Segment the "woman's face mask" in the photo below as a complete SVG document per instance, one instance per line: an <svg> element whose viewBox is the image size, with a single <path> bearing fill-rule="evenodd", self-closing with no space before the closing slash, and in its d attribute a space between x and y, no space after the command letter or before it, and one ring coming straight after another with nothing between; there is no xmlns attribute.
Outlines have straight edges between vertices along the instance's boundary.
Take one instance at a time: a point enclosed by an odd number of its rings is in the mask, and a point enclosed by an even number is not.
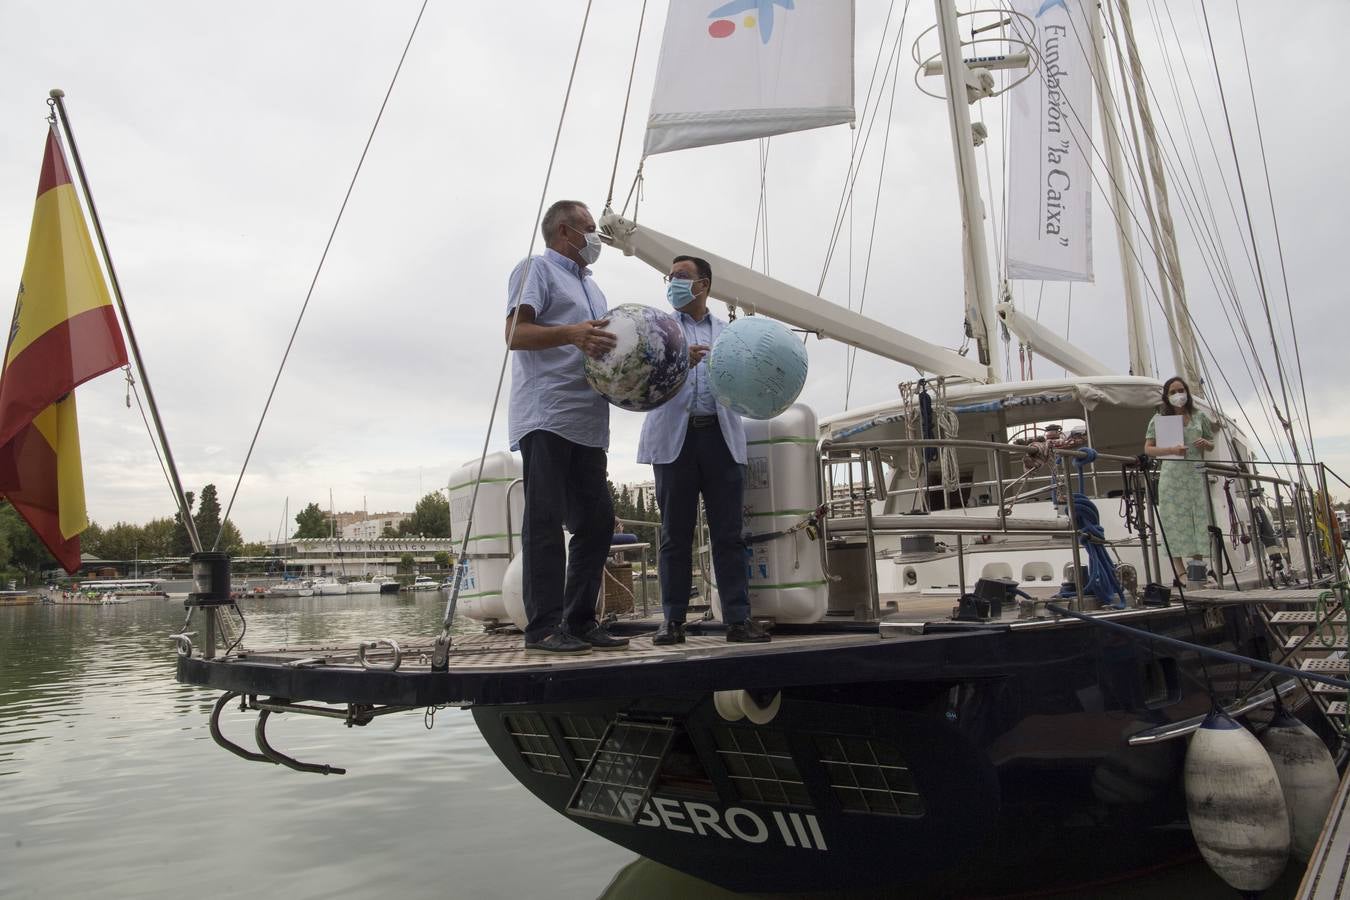
<svg viewBox="0 0 1350 900"><path fill-rule="evenodd" d="M1183 408L1187 404L1188 398L1187 392L1183 391L1173 391L1168 396L1169 401L1172 406L1178 408Z"/></svg>

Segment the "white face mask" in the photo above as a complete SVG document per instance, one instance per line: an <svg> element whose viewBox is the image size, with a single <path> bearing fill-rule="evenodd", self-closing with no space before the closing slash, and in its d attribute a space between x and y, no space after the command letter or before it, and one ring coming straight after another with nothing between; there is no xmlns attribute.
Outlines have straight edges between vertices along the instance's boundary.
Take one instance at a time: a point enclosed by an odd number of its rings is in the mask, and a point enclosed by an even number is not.
<svg viewBox="0 0 1350 900"><path fill-rule="evenodd" d="M1183 391L1169 393L1168 399L1172 406L1178 408L1182 408L1187 404L1188 398L1188 394Z"/></svg>
<svg viewBox="0 0 1350 900"><path fill-rule="evenodd" d="M585 243L577 252L586 265L593 265L600 255L603 245L598 231L583 232L569 225L570 229L583 236Z"/></svg>

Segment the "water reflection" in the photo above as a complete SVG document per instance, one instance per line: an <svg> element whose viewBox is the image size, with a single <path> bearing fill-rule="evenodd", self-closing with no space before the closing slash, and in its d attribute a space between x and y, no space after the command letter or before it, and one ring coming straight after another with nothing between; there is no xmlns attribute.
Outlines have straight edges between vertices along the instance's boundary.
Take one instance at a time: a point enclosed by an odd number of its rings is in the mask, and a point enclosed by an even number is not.
<svg viewBox="0 0 1350 900"><path fill-rule="evenodd" d="M735 895L644 859L593 835L545 807L515 782L486 747L466 711L444 709L428 734L420 710L381 718L365 728L349 728L334 720L273 716L268 732L276 747L301 759L348 767L349 775L324 777L236 759L214 745L206 728L215 694L174 683L174 650L166 637L182 625L182 604L148 599L114 607L0 607L0 872L6 898L227 896L255 890L290 898L429 896L724 900ZM247 602L249 645L435 635L443 609L442 594L412 597L322 597ZM1199 863L1124 886L1096 886L1083 897L1233 896ZM227 712L223 726L228 736L249 746L253 717ZM1267 897L1292 897L1299 879L1292 871Z"/></svg>

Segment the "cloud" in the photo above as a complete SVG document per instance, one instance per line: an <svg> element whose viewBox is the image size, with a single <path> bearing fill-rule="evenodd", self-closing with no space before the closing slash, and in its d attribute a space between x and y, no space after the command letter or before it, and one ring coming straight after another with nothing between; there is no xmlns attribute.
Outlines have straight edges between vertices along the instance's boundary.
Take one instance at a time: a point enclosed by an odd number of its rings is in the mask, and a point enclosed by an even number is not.
<svg viewBox="0 0 1350 900"><path fill-rule="evenodd" d="M228 498L309 283L419 3L303 2L254 7L244 16L168 1L123 5L47 0L8 4L0 48L7 88L0 101L7 137L0 152L0 270L16 284L26 246L49 87L64 87L145 359L188 488L214 482ZM430 4L333 241L233 514L248 538L263 539L278 529L283 510L333 498L338 508L407 509L481 448L501 359L506 274L527 251L583 4L529 2L476 9L454 3ZM1350 473L1350 413L1340 395L1340 242L1335 198L1347 195L1350 177L1336 155L1344 100L1302 86L1335 83L1334 54L1308 55L1302 35L1332 9L1326 4L1244 10L1313 419L1327 461ZM823 294L831 302L859 304L873 209L880 204L864 306L869 315L947 347L959 344L963 299L960 225L945 108L913 90L907 61L900 77L884 185L876 191L885 113L878 122ZM658 156L646 161L640 219L730 258L749 262L759 190L758 149L751 142ZM771 274L812 291L819 281L853 139L861 132L841 127L773 139L768 168L768 255ZM577 197L600 209L608 187L638 9L624 0L597 0L547 197ZM111 374L80 390L90 513L99 521L143 521L173 509L153 452L123 383ZM1123 366L1125 351L1114 237L1103 227L1094 248L1099 284L1066 289L1018 286L1014 295L1111 366ZM658 3L648 16L615 188L620 205L633 182L663 17ZM1245 401L1252 393L1194 244L1186 235L1193 309ZM595 272L610 302L664 303L657 272L607 249ZM803 398L825 414L844 405L843 347L811 339L812 375ZM1275 262L1248 101L1229 96L1245 114L1236 124L1265 266ZM853 406L887 400L912 370L860 356L850 397ZM646 480L649 471L632 461L641 417L615 411L610 469L616 481ZM857 59L860 102L880 36L883 5L860 3ZM1209 116L1219 115L1199 33L1187 12L1176 17ZM1150 23L1135 11L1161 107L1171 96ZM1230 259L1249 317L1259 311L1241 250ZM1246 89L1235 52L1220 59L1230 90ZM1210 175L1217 217L1235 240L1228 201ZM1235 47L1232 22L1217 23L1216 43ZM505 443L505 405L491 434L493 449ZM987 102L981 114L997 134L998 106ZM915 12L900 57L922 26ZM1182 148L1181 119L1167 117ZM1037 374L1059 374L1040 359ZM1283 309L1282 281L1271 296Z"/></svg>

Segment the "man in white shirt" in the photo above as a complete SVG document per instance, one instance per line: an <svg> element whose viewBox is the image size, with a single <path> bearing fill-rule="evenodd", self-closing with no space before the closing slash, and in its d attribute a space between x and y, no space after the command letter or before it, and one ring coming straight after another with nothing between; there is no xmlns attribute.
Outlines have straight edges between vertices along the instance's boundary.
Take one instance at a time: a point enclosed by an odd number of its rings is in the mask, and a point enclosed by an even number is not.
<svg viewBox="0 0 1350 900"><path fill-rule="evenodd" d="M743 468L746 458L746 440L740 416L715 401L711 391L706 355L725 324L706 308L713 275L707 261L697 257L677 256L667 277L667 295L690 346L690 373L679 393L646 416L641 434L637 462L653 464L662 525L659 573L664 620L652 642L661 645L685 642L685 619L692 586L692 548L698 501L702 493L711 538L713 565L729 642L766 642L771 637L750 618L743 519Z"/></svg>

